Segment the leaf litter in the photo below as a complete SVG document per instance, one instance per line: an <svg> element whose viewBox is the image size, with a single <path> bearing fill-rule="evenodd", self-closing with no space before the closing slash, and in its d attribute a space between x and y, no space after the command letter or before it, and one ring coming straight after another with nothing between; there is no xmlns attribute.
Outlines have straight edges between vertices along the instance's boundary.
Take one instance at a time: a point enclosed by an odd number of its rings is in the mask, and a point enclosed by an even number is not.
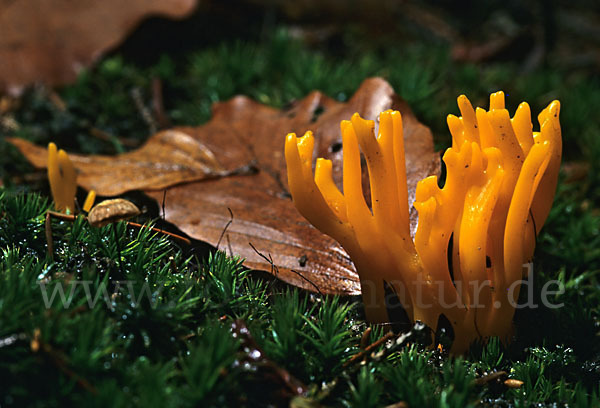
<svg viewBox="0 0 600 408"><path fill-rule="evenodd" d="M411 228L412 234L416 230L417 214L412 206L417 182L430 175L440 175L440 156L434 150L432 132L417 120L408 105L395 94L391 86L382 78L371 78L364 81L347 103L338 102L315 90L286 109L275 109L242 96L214 104L212 120L199 127L178 127L156 133L139 149L116 156L83 155L71 154L71 159L78 172L77 184L88 190L93 189L101 196L115 196L131 190L140 190L164 207L165 218L191 237L216 246L226 244L232 253L245 259L244 265L252 269L274 271L279 279L302 288L327 294L355 295L361 293L358 276L347 253L337 242L315 229L297 212L288 193L285 161L283 151L285 135L290 132L301 134L308 130L314 131L316 155L332 160L334 180L341 187L342 156L340 122L357 112L364 118L377 121L379 112L389 109L399 109L403 117ZM44 168L47 164L47 150L21 139L9 138L10 142L16 146L36 168ZM365 197L370 203L367 168L363 165L363 181Z"/></svg>

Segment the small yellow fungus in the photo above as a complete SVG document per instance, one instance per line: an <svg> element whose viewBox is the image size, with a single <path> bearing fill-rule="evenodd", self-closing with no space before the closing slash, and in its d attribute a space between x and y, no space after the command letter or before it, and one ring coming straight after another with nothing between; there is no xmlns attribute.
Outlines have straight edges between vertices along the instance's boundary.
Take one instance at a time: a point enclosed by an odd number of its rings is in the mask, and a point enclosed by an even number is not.
<svg viewBox="0 0 600 408"><path fill-rule="evenodd" d="M448 176L443 187L438 187L437 176L428 177L418 182L414 206L420 215L414 241L410 234L408 198L402 120L400 112L388 110L379 114L378 137L375 136L375 122L354 114L350 121L341 121L343 145L343 194L332 180L332 163L328 160L317 158L314 177L312 173L313 136L310 131L300 138L291 133L286 136L285 151L289 188L295 205L301 214L318 229L337 240L349 253L359 274L367 319L376 323L389 321L384 283L396 293L409 318L422 321L435 331L442 314L449 320L454 333L453 353L464 352L473 341L494 336L509 338L524 265L533 257L536 236L548 216L556 187L562 148L558 101L553 102L539 114L540 131L534 133L528 103L521 103L512 119L504 106L504 93L498 92L490 95L490 110L474 108L463 94L457 100L462 117L449 115L447 121L452 137L452 146L443 154ZM366 159L369 175L372 209L366 204L361 183L360 149ZM453 242L452 252L448 255L450 238Z"/></svg>
<svg viewBox="0 0 600 408"><path fill-rule="evenodd" d="M47 172L51 191L55 205L56 210L71 214L75 212L75 199L77 187L76 180L76 170L66 152L62 149L58 150L56 144L51 142L48 146L48 161ZM94 203L96 195L95 191L91 190L87 196L83 208L86 212L90 210Z"/></svg>
<svg viewBox="0 0 600 408"><path fill-rule="evenodd" d="M48 175L50 186L56 209L62 212L68 212L73 213L75 209L75 196L77 187L76 182L76 173L73 165L67 154L64 150L57 150L55 143L49 143L48 148Z"/></svg>

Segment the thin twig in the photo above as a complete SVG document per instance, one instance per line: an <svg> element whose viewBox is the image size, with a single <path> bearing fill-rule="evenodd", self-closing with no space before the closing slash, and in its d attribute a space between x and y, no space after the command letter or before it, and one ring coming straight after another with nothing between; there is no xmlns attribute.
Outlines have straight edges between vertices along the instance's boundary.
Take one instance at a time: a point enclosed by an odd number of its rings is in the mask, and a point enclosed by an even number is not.
<svg viewBox="0 0 600 408"><path fill-rule="evenodd" d="M129 221L126 221L126 226L141 229L148 229L152 231L164 234L176 239L188 245L191 245L191 241L189 239L174 233L169 232L161 229L144 225ZM54 211L48 210L47 214L54 218L65 221L74 222L76 218L75 215L59 213Z"/></svg>
<svg viewBox="0 0 600 408"><path fill-rule="evenodd" d="M344 369L357 361L361 359L369 353L389 340L396 336L393 332L389 332L374 342L369 345L363 350L353 356L347 361L343 365Z"/></svg>
<svg viewBox="0 0 600 408"><path fill-rule="evenodd" d="M274 263L270 253L268 258L263 254L257 250L250 241L249 244L254 251L261 257L267 261L271 266L271 273L276 277L279 273L279 269ZM291 268L290 271L296 274L313 286L321 296L325 296L324 295L316 284L304 276L299 272Z"/></svg>
<svg viewBox="0 0 600 408"><path fill-rule="evenodd" d="M233 252L229 236L229 235L230 234L226 235L226 238L229 251L230 257L233 257Z"/></svg>
<svg viewBox="0 0 600 408"><path fill-rule="evenodd" d="M271 268L271 273L272 275L277 277L279 273L279 269L278 268L274 263L272 259L270 253L268 258L254 247L254 246L250 241L249 244L254 251L268 263L270 264Z"/></svg>
<svg viewBox="0 0 600 408"><path fill-rule="evenodd" d="M163 193L163 197L161 202L162 216L162 220L164 221L166 220L166 216L165 207L166 203L167 189L164 189Z"/></svg>
<svg viewBox="0 0 600 408"><path fill-rule="evenodd" d="M145 106L140 89L136 87L132 89L130 93L136 107L141 117L148 127L150 134L154 134L157 130L157 125L149 109Z"/></svg>
<svg viewBox="0 0 600 408"><path fill-rule="evenodd" d="M220 236L216 246L217 250L219 249L220 243L224 235L228 228L232 223L234 218L232 210L228 207L227 210L228 210L230 214L230 218L226 225L225 226Z"/></svg>
<svg viewBox="0 0 600 408"><path fill-rule="evenodd" d="M128 221L127 223L126 221L127 225L128 226L141 229L148 229L152 231L164 234L176 239L188 245L191 245L191 241L189 239L177 234L166 231L165 230L140 224L133 222Z"/></svg>
<svg viewBox="0 0 600 408"><path fill-rule="evenodd" d="M316 284L309 279L304 276L299 272L293 269L289 269L291 270L291 272L295 273L310 284L314 287L321 296L325 296L324 295Z"/></svg>
<svg viewBox="0 0 600 408"><path fill-rule="evenodd" d="M74 222L76 218L76 216L72 214L65 214L58 212L47 210L47 215L51 216L50 217L65 221Z"/></svg>
<svg viewBox="0 0 600 408"><path fill-rule="evenodd" d="M165 112L164 105L163 92L163 88L161 79L157 77L152 79L152 111L160 129L164 129L172 126L168 117Z"/></svg>
<svg viewBox="0 0 600 408"><path fill-rule="evenodd" d="M508 377L508 373L505 371L499 371L492 373L476 379L472 382L476 385L484 385L490 382L495 381L503 381Z"/></svg>

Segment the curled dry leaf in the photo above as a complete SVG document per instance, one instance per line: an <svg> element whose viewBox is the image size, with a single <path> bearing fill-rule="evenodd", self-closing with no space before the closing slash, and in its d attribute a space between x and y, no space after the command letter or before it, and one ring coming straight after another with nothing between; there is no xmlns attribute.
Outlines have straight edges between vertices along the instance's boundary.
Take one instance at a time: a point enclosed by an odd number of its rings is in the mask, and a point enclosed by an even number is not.
<svg viewBox="0 0 600 408"><path fill-rule="evenodd" d="M285 135L290 132L301 134L310 129L314 132L316 155L332 160L336 183L341 186L342 151L340 121L348 119L356 112L366 119L376 119L379 112L391 108L400 110L403 116L407 173L411 211L411 231L416 230L417 214L412 206L417 182L426 176L440 173L440 157L433 149L432 135L429 129L417 121L407 104L398 98L389 84L381 78L373 78L364 81L353 97L346 103L339 103L316 90L286 110L273 109L242 96L214 105L212 120L199 128L179 128L155 134L139 151L113 157L69 155L79 172L78 183L87 189L95 189L99 195L111 195L134 189L145 189L147 194L161 205L166 187L165 218L190 236L221 247L246 259L245 265L254 269L271 270L270 259L277 268L279 278L289 283L314 291L317 286L322 293L353 294L361 293L358 277L347 254L337 242L312 227L296 210L288 194L285 161L283 155ZM20 139L10 139L36 167L45 167L46 151ZM244 166L253 162L258 169L257 173L214 178ZM366 165L363 171L364 185L369 186Z"/></svg>
<svg viewBox="0 0 600 408"><path fill-rule="evenodd" d="M114 196L131 190L160 189L184 182L200 180L207 177L216 177L226 173L222 163L229 168L235 169L235 166L228 165L227 152L221 151L214 146L205 144L195 133L201 128L180 128L160 132L151 137L143 146L134 151L116 156L107 156L95 155L87 156L69 153L69 157L78 171L77 183L88 190L95 190L99 195ZM8 140L20 149L35 167L44 168L47 164L47 150L21 139L9 138ZM217 162L213 150L222 155ZM237 156L232 152L229 156Z"/></svg>
<svg viewBox="0 0 600 408"><path fill-rule="evenodd" d="M106 200L98 204L91 209L87 217L89 224L95 227L101 227L117 221L127 220L140 214L140 210L134 204L127 200L118 198L116 199Z"/></svg>
<svg viewBox="0 0 600 408"><path fill-rule="evenodd" d="M66 84L75 80L78 71L94 62L103 52L116 45L145 17L158 14L173 17L182 17L190 13L196 5L196 0L104 0L100 1L88 0L0 0L0 25L2 32L0 39L0 92L7 91L18 94L23 87L36 82L44 82L50 85Z"/></svg>

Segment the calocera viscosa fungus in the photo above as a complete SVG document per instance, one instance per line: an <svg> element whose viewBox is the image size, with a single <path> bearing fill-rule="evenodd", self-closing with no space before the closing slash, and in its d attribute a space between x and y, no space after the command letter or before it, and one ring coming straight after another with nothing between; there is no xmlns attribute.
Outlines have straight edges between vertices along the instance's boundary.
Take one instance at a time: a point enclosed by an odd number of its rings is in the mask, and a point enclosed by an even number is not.
<svg viewBox="0 0 600 408"><path fill-rule="evenodd" d="M75 199L77 188L76 180L77 176L76 170L67 153L63 149L58 150L55 143L51 142L48 145L48 156L47 171L51 192L56 210L60 212L70 213L74 213L76 208L75 203ZM96 194L92 189L87 196L83 207L84 211L88 211L92 208Z"/></svg>
<svg viewBox="0 0 600 408"><path fill-rule="evenodd" d="M540 131L534 133L528 103L521 103L512 119L504 105L504 93L491 94L489 111L473 107L464 94L457 99L462 117L448 115L448 124L452 137L452 146L442 156L448 173L442 189L435 175L418 182L414 206L420 215L414 241L410 234L408 198L401 113L389 110L379 114L379 136L375 137L375 123L354 114L350 121L341 121L343 148L343 194L332 180L332 161L318 158L313 178L312 165L314 138L310 131L300 138L291 133L286 136L285 150L289 188L295 205L301 214L318 229L337 240L350 255L359 274L367 318L374 323L389 322L384 282L395 292L410 319L423 322L436 331L441 314L449 320L454 333L453 353L464 352L474 340L497 336L507 339L511 332L512 320L525 264L531 260L537 236L549 213L556 187L562 147L559 117L560 104L555 100L539 114ZM371 208L366 204L361 183L360 149L366 159L371 191ZM453 242L452 252L448 255L450 238Z"/></svg>
<svg viewBox="0 0 600 408"><path fill-rule="evenodd" d="M56 145L51 142L48 146L48 163L47 172L51 190L56 209L62 212L69 212L73 213L75 209L75 198L77 186L76 181L76 172L74 167L66 152L62 149L58 150Z"/></svg>

